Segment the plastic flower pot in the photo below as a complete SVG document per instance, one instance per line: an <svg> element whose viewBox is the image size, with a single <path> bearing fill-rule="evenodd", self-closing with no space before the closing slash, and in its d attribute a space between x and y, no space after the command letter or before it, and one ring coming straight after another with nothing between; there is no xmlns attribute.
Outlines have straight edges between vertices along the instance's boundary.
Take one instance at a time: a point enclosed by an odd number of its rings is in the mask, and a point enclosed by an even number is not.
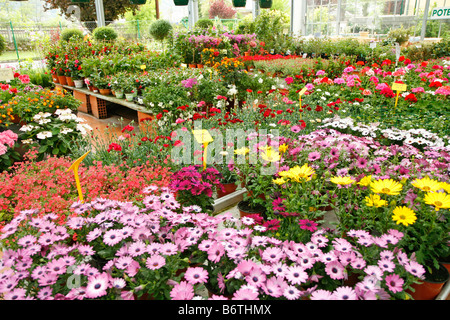
<svg viewBox="0 0 450 320"><path fill-rule="evenodd" d="M245 7L246 5L246 0L233 0L232 2L234 7Z"/></svg>
<svg viewBox="0 0 450 320"><path fill-rule="evenodd" d="M83 88L84 85L84 81L82 80L74 80L75 88Z"/></svg>
<svg viewBox="0 0 450 320"><path fill-rule="evenodd" d="M133 102L134 94L132 93L125 93L125 98L126 100L131 102L132 100Z"/></svg>
<svg viewBox="0 0 450 320"><path fill-rule="evenodd" d="M428 273L428 269L425 275L425 279L419 284L412 284L411 286L414 290L414 292L407 290L414 300L434 300L438 296L442 289L444 285L449 279L449 272L441 263L438 269L432 268L432 274Z"/></svg>
<svg viewBox="0 0 450 320"><path fill-rule="evenodd" d="M271 0L260 0L260 8L271 8L273 3L273 1Z"/></svg>
<svg viewBox="0 0 450 320"><path fill-rule="evenodd" d="M184 6L188 5L189 1L190 0L174 0L175 7L176 6Z"/></svg>
<svg viewBox="0 0 450 320"><path fill-rule="evenodd" d="M121 91L116 91L115 93L115 97L119 99L122 99L124 95L125 94Z"/></svg>

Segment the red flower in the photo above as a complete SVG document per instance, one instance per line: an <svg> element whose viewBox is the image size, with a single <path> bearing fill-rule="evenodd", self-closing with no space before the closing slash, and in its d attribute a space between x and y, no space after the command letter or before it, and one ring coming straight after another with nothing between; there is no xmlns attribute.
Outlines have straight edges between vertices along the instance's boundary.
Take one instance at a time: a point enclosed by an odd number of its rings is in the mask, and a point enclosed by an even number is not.
<svg viewBox="0 0 450 320"><path fill-rule="evenodd" d="M158 113L156 116L156 117L159 121L162 117L163 116L162 113Z"/></svg>
<svg viewBox="0 0 450 320"><path fill-rule="evenodd" d="M246 91L250 93L253 92L252 89L246 89Z"/></svg>
<svg viewBox="0 0 450 320"><path fill-rule="evenodd" d="M413 93L408 94L405 98L405 101L409 101L413 103L417 102L418 101L416 97Z"/></svg>
<svg viewBox="0 0 450 320"><path fill-rule="evenodd" d="M134 127L129 125L127 125L122 129L122 133L126 131L130 131L130 132L134 130Z"/></svg>
<svg viewBox="0 0 450 320"><path fill-rule="evenodd" d="M404 56L400 56L399 58L399 62L401 62L405 60L405 57Z"/></svg>
<svg viewBox="0 0 450 320"><path fill-rule="evenodd" d="M115 143L111 143L109 146L108 150L106 151L110 152L111 150L118 151L122 151L122 150L121 146Z"/></svg>
<svg viewBox="0 0 450 320"><path fill-rule="evenodd" d="M441 87L442 85L443 84L439 81L434 81L430 83L429 87Z"/></svg>

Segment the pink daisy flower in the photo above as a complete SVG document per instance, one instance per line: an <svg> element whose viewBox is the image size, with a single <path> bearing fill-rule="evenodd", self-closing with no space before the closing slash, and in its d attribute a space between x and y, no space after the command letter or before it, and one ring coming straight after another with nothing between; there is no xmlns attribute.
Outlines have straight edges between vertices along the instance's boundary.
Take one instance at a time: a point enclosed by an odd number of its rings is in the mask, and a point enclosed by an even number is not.
<svg viewBox="0 0 450 320"><path fill-rule="evenodd" d="M306 219L302 219L300 220L299 221L300 229L307 230L311 232L313 232L317 230L317 228L318 224L313 221Z"/></svg>
<svg viewBox="0 0 450 320"><path fill-rule="evenodd" d="M146 262L146 266L148 269L155 270L160 268L164 266L166 261L165 260L161 255L154 255L152 256L147 258Z"/></svg>
<svg viewBox="0 0 450 320"><path fill-rule="evenodd" d="M279 248L275 247L269 247L262 252L262 259L268 262L269 263L276 263L283 257L283 253Z"/></svg>
<svg viewBox="0 0 450 320"><path fill-rule="evenodd" d="M105 274L101 274L96 276L88 278L88 283L86 287L86 297L89 298L94 299L103 296L107 294L107 290L109 287L109 283L108 285L109 280L107 275Z"/></svg>
<svg viewBox="0 0 450 320"><path fill-rule="evenodd" d="M208 279L208 272L204 269L200 267L189 267L185 273L184 277L188 282L189 283L193 285L199 283L206 283Z"/></svg>
<svg viewBox="0 0 450 320"><path fill-rule="evenodd" d="M391 292L395 293L403 291L403 288L404 280L401 278L396 274L392 274L385 277L385 281L388 288Z"/></svg>
<svg viewBox="0 0 450 320"><path fill-rule="evenodd" d="M170 297L174 300L191 300L194 296L194 290L193 285L185 281L181 281L180 283L175 285L171 291L170 293Z"/></svg>
<svg viewBox="0 0 450 320"><path fill-rule="evenodd" d="M355 290L354 290L350 287L345 286L336 288L333 294L334 298L337 300L357 300L357 296Z"/></svg>
<svg viewBox="0 0 450 320"><path fill-rule="evenodd" d="M344 271L345 269L341 263L337 261L332 261L326 265L325 270L328 276L330 276L330 278L337 280L344 279L345 275Z"/></svg>
<svg viewBox="0 0 450 320"><path fill-rule="evenodd" d="M285 296L287 300L297 300L301 295L301 291L296 288L296 287L291 285L287 287L286 287L283 292L284 298Z"/></svg>
<svg viewBox="0 0 450 320"><path fill-rule="evenodd" d="M232 298L232 300L259 300L258 295L258 293L254 290L247 288L241 288L235 292Z"/></svg>
<svg viewBox="0 0 450 320"><path fill-rule="evenodd" d="M286 279L292 284L299 284L304 283L308 280L308 275L302 267L298 266L292 266L290 267L289 267L286 273Z"/></svg>
<svg viewBox="0 0 450 320"><path fill-rule="evenodd" d="M310 294L310 300L335 300L333 293L327 290L319 289L320 290L316 290Z"/></svg>

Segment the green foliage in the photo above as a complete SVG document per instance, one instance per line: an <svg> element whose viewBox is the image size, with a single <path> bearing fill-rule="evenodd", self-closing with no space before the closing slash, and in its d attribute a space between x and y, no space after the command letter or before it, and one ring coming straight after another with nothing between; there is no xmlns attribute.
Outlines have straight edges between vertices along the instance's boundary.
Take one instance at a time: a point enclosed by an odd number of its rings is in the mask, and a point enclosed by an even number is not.
<svg viewBox="0 0 450 320"><path fill-rule="evenodd" d="M118 35L116 31L110 27L98 27L93 31L93 35L96 40L101 41L114 41L116 38L117 40Z"/></svg>
<svg viewBox="0 0 450 320"><path fill-rule="evenodd" d="M73 38L75 39L76 38L80 39L83 38L83 32L79 29L75 28L71 28L69 29L65 29L61 32L60 39L62 42L66 42Z"/></svg>
<svg viewBox="0 0 450 320"><path fill-rule="evenodd" d="M412 28L404 29L403 26L401 28L393 29L388 32L387 37L389 39L393 41L394 42L398 42L400 45L407 42L409 40L409 36L410 36L412 32Z"/></svg>
<svg viewBox="0 0 450 320"><path fill-rule="evenodd" d="M434 58L438 58L445 57L450 55L450 38L444 38L439 42L434 44L432 48L432 53L434 57Z"/></svg>
<svg viewBox="0 0 450 320"><path fill-rule="evenodd" d="M1 34L0 37L0 55L5 51L6 47L6 42L3 36Z"/></svg>
<svg viewBox="0 0 450 320"><path fill-rule="evenodd" d="M152 23L150 27L150 34L155 40L162 41L168 36L173 27L172 26L170 22L166 20L161 19Z"/></svg>
<svg viewBox="0 0 450 320"><path fill-rule="evenodd" d="M214 23L209 19L203 18L198 20L195 25L197 28L204 29L209 29L207 28L213 27Z"/></svg>

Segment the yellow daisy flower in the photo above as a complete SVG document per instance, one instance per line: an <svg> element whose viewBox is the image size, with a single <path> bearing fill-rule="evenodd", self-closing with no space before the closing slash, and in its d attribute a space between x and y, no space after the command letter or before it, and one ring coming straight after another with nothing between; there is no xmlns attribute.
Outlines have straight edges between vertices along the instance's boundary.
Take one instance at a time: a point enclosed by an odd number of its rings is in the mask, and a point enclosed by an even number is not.
<svg viewBox="0 0 450 320"><path fill-rule="evenodd" d="M279 152L282 153L286 152L288 150L288 146L287 144L283 144L279 146Z"/></svg>
<svg viewBox="0 0 450 320"><path fill-rule="evenodd" d="M285 181L284 178L279 178L271 180L274 181L272 182L278 185L282 185L282 184L286 183L286 179Z"/></svg>
<svg viewBox="0 0 450 320"><path fill-rule="evenodd" d="M448 193L450 193L450 184L446 182L440 182L441 188Z"/></svg>
<svg viewBox="0 0 450 320"><path fill-rule="evenodd" d="M386 200L381 199L381 197L377 194L373 194L365 198L365 201L367 206L382 207L387 205L388 204Z"/></svg>
<svg viewBox="0 0 450 320"><path fill-rule="evenodd" d="M436 180L430 179L429 177L425 177L421 179L415 179L412 183L413 186L423 191L429 192L433 192L438 190L442 188L442 186L440 182Z"/></svg>
<svg viewBox="0 0 450 320"><path fill-rule="evenodd" d="M425 195L424 200L425 203L428 204L435 206L435 210L439 212L439 209L449 209L450 207L450 197L448 194L440 192L430 192Z"/></svg>
<svg viewBox="0 0 450 320"><path fill-rule="evenodd" d="M403 186L399 182L395 181L392 179L380 179L382 180L372 181L370 185L373 193L381 193L391 195L398 195L401 191Z"/></svg>
<svg viewBox="0 0 450 320"><path fill-rule="evenodd" d="M355 182L355 180L354 180L349 177L347 177L335 176L336 177L332 177L330 180L332 183L340 185L347 185L351 184Z"/></svg>
<svg viewBox="0 0 450 320"><path fill-rule="evenodd" d="M407 226L414 223L417 219L416 215L414 211L408 207L404 206L400 207L396 207L393 211L393 214L392 219L398 224L402 224L405 226Z"/></svg>
<svg viewBox="0 0 450 320"><path fill-rule="evenodd" d="M370 175L368 176L366 176L360 180L357 184L363 186L367 186L365 187L369 186L372 181L372 176Z"/></svg>
<svg viewBox="0 0 450 320"><path fill-rule="evenodd" d="M234 150L234 153L238 155L247 155L245 154L249 153L250 149L246 147L245 147L238 149Z"/></svg>
<svg viewBox="0 0 450 320"><path fill-rule="evenodd" d="M308 164L304 164L302 167L296 166L286 171L279 172L279 175L282 177L288 178L297 182L302 182L300 181L305 180L307 181L311 180L311 176L315 173L315 170L308 166Z"/></svg>
<svg viewBox="0 0 450 320"><path fill-rule="evenodd" d="M273 150L268 148L266 151L261 154L261 158L266 161L269 162L275 162L280 160L281 158L280 154L278 152L274 151Z"/></svg>

